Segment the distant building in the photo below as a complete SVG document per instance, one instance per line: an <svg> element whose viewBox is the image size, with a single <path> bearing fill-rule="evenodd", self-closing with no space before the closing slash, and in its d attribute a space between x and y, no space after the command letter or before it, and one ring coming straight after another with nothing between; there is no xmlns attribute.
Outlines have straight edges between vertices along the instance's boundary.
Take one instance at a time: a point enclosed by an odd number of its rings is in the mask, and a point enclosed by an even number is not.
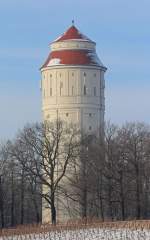
<svg viewBox="0 0 150 240"><path fill-rule="evenodd" d="M66 32L51 43L51 51L46 61L41 69L42 77L41 85L42 93L42 103L43 119L51 121L59 117L67 122L77 123L80 129L88 133L97 133L104 129L104 121L105 103L104 92L105 84L104 75L106 68L99 59L96 53L96 43L91 40L80 32L73 24Z"/></svg>

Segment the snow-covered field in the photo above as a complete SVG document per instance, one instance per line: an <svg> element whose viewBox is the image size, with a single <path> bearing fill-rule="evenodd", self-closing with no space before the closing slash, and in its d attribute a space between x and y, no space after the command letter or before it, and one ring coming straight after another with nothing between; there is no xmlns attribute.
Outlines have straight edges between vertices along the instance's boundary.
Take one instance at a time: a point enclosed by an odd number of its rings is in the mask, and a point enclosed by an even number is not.
<svg viewBox="0 0 150 240"><path fill-rule="evenodd" d="M60 230L47 232L43 233L39 233L24 235L10 236L6 236L0 237L0 240L150 240L150 230L142 229L144 230L139 229L135 230L127 229L108 229L94 228L90 228L88 229L68 230Z"/></svg>

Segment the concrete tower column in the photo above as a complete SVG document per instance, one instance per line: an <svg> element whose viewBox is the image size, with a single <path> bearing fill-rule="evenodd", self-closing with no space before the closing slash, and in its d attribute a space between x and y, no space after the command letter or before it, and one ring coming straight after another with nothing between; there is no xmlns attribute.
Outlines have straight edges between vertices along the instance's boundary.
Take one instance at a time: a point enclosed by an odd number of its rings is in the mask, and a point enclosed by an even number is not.
<svg viewBox="0 0 150 240"><path fill-rule="evenodd" d="M47 120L52 121L59 118L69 123L74 123L78 125L81 130L90 133L98 133L100 129L104 130L104 120L105 104L104 93L105 85L104 74L107 69L101 62L96 53L96 43L94 42L84 35L73 25L66 32L51 43L51 51L47 59L41 69L42 78L41 82L42 104L43 120ZM47 216L44 212L43 216Z"/></svg>

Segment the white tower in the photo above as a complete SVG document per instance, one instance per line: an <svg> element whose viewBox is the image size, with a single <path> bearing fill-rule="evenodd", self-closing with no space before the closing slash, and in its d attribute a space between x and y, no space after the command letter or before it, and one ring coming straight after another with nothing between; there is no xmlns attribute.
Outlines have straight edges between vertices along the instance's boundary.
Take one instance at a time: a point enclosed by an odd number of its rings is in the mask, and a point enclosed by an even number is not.
<svg viewBox="0 0 150 240"><path fill-rule="evenodd" d="M77 124L82 131L89 133L99 133L99 131L104 129L104 113L105 109L104 92L105 84L104 75L106 68L99 59L96 53L96 43L92 41L87 37L80 33L76 27L73 24L64 34L51 43L51 51L45 63L41 68L42 78L41 84L42 94L42 102L43 120L48 120L52 121L59 118L67 122ZM46 221L49 216L46 212L46 210L43 210L44 221ZM64 212L62 217L65 217Z"/></svg>
<svg viewBox="0 0 150 240"><path fill-rule="evenodd" d="M96 53L96 43L92 41L87 37L80 33L76 27L73 24L65 33L54 41L51 45L51 51L46 61L41 69L42 77L42 103L43 119L52 121L58 117L66 121L78 124L80 128L86 132L96 132L104 127L104 113L105 109L104 92L105 84L104 75L106 68L99 59Z"/></svg>

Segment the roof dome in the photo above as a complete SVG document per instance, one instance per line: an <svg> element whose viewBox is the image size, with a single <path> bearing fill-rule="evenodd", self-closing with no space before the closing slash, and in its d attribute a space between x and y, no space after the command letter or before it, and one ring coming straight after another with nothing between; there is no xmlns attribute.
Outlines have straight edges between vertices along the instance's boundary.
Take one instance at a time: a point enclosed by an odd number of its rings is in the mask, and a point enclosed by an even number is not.
<svg viewBox="0 0 150 240"><path fill-rule="evenodd" d="M54 42L58 42L68 40L77 40L84 41L88 41L92 42L88 37L79 32L79 31L74 25L70 27L64 34L60 36L55 40L54 41Z"/></svg>
<svg viewBox="0 0 150 240"><path fill-rule="evenodd" d="M93 66L100 67L106 69L105 67L99 59L96 53L95 46L95 42L94 42L84 35L73 25L65 32L65 33L52 42L51 47L51 51L47 59L41 69L43 68L55 66L66 65L76 65Z"/></svg>

